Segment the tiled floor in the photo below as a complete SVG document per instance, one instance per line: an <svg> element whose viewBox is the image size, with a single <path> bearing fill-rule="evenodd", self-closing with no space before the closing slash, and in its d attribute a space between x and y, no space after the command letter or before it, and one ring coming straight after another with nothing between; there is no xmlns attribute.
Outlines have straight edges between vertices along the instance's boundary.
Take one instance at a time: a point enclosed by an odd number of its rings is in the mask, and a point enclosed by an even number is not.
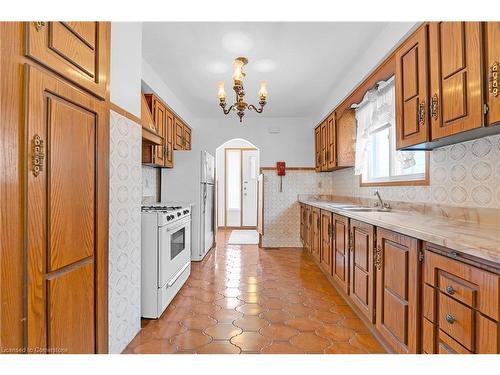
<svg viewBox="0 0 500 375"><path fill-rule="evenodd" d="M366 327L338 294L308 255L297 249L281 249L263 250L254 245L228 245L229 231L219 231L217 240L218 246L200 263L193 263L191 276L159 320L145 322L145 326L124 351L126 353L332 353L384 353L383 349L368 331Z"/></svg>

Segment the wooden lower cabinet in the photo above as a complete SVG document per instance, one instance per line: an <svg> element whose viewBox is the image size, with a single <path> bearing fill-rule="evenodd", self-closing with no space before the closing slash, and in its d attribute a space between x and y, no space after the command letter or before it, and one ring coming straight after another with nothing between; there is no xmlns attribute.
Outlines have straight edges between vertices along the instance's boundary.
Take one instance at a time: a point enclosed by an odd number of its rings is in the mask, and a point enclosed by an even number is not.
<svg viewBox="0 0 500 375"><path fill-rule="evenodd" d="M332 214L333 239L333 247L332 251L333 261L333 265L332 276L344 292L348 294L349 290L349 273L348 264L349 256L348 252L349 242L349 218L336 214Z"/></svg>
<svg viewBox="0 0 500 375"><path fill-rule="evenodd" d="M500 325L498 321L500 312L500 275L495 273L484 270L426 249L424 256L423 287L423 308L424 312L423 323L424 328L423 351L427 353L500 353ZM437 245L425 244L430 248ZM456 253L450 252L451 257Z"/></svg>
<svg viewBox="0 0 500 375"><path fill-rule="evenodd" d="M107 296L108 197L109 111L105 103L32 66L25 66L26 88L26 109L28 148L27 157L29 168L26 173L27 183L27 260L26 344L29 350L69 353L91 353L107 351Z"/></svg>
<svg viewBox="0 0 500 375"><path fill-rule="evenodd" d="M377 228L377 248L375 260L376 276L376 328L395 353L419 353L419 332L420 328L419 315L419 283L420 279L419 254L419 240L381 228Z"/></svg>
<svg viewBox="0 0 500 375"><path fill-rule="evenodd" d="M310 245L311 253L318 262L320 260L321 242L321 210L315 207L311 207L311 230L310 234L311 236Z"/></svg>
<svg viewBox="0 0 500 375"><path fill-rule="evenodd" d="M332 213L328 211L321 210L321 238L320 261L320 266L330 275L332 271L332 235L333 231L332 224Z"/></svg>
<svg viewBox="0 0 500 375"><path fill-rule="evenodd" d="M349 296L352 301L370 322L375 323L374 309L375 297L374 269L373 257L375 246L375 227L371 225L352 219L350 221L350 234L349 275Z"/></svg>

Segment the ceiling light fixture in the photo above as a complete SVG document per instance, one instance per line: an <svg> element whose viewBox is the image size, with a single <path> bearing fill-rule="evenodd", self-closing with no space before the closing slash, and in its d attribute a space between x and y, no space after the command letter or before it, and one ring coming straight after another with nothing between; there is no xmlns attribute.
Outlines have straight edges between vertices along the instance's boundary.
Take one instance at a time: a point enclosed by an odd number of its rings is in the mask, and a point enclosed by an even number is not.
<svg viewBox="0 0 500 375"><path fill-rule="evenodd" d="M265 106L268 93L267 90L267 81L261 81L260 85L260 89L258 93L259 99L259 106L258 108L252 104L247 104L244 100L245 93L243 86L243 79L245 75L242 68L248 63L248 59L244 57L237 57L233 64L233 89L236 95L236 102L226 109L226 93L224 89L224 82L219 83L219 88L218 93L219 103L225 115L229 114L232 111L237 111L237 115L239 116L241 123L246 109L254 110L258 113L262 113L264 106Z"/></svg>

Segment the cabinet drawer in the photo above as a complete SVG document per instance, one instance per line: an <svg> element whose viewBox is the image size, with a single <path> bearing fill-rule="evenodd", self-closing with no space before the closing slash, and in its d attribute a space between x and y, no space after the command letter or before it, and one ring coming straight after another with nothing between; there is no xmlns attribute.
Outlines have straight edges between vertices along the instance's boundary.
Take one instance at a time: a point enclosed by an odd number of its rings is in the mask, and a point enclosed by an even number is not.
<svg viewBox="0 0 500 375"><path fill-rule="evenodd" d="M422 349L424 353L429 354L434 354L435 352L435 325L425 318L423 318L422 329Z"/></svg>
<svg viewBox="0 0 500 375"><path fill-rule="evenodd" d="M450 337L447 334L440 330L439 332L438 349L438 354L470 354L472 353L459 344Z"/></svg>
<svg viewBox="0 0 500 375"><path fill-rule="evenodd" d="M477 286L455 276L442 272L439 276L439 288L442 293L449 295L467 305L471 307L475 307L475 302L477 290Z"/></svg>
<svg viewBox="0 0 500 375"><path fill-rule="evenodd" d="M441 290L448 294L446 291L448 285L452 286L455 292L452 296L479 311L488 317L496 321L500 321L500 277L499 275L442 255L426 250L425 255L423 278L424 282Z"/></svg>
<svg viewBox="0 0 500 375"><path fill-rule="evenodd" d="M473 310L448 296L440 292L439 299L439 326L442 330L469 350L473 350Z"/></svg>

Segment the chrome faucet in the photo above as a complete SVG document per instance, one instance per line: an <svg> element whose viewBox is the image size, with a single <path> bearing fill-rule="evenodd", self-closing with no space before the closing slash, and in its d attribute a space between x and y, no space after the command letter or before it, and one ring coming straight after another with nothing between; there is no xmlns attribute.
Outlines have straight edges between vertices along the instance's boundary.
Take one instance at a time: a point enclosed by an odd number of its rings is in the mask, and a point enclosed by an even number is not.
<svg viewBox="0 0 500 375"><path fill-rule="evenodd" d="M377 196L378 200L375 204L376 207L380 207L381 210L388 210L390 209L390 205L388 203L384 203L382 199L378 190L376 191L375 191L374 195Z"/></svg>

